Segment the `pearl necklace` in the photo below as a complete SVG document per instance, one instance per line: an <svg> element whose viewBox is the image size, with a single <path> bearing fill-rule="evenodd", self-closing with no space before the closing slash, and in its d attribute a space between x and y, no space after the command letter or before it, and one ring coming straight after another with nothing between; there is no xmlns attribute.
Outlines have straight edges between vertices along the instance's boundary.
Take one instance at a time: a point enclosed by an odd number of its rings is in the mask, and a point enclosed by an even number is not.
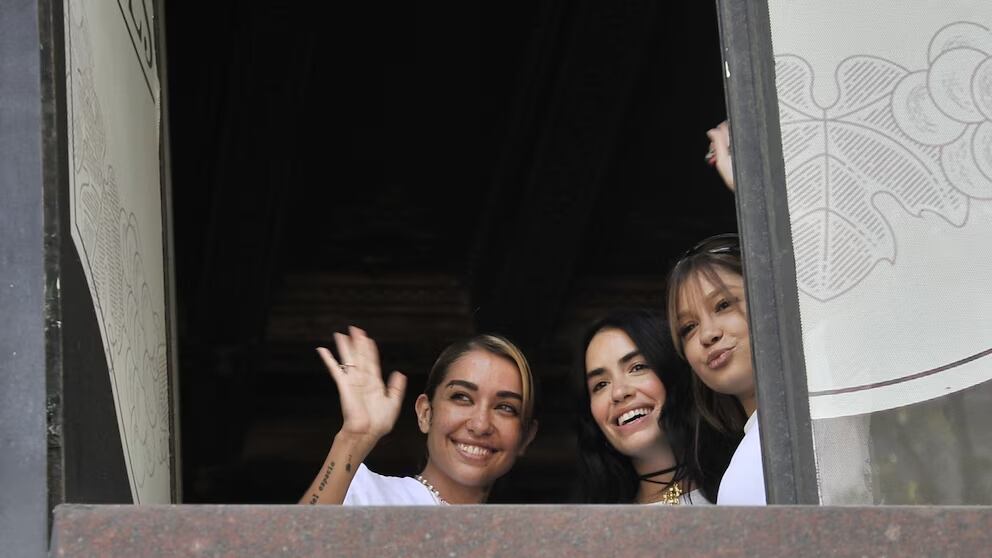
<svg viewBox="0 0 992 558"><path fill-rule="evenodd" d="M449 503L441 497L438 491L426 480L418 473L414 478L427 488L432 495L435 499L440 505L449 505Z"/></svg>

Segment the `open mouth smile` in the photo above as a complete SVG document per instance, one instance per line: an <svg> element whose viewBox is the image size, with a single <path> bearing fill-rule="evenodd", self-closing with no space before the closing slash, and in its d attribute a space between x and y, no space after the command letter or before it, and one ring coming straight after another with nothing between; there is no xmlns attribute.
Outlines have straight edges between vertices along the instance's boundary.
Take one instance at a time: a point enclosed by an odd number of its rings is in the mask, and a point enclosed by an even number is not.
<svg viewBox="0 0 992 558"><path fill-rule="evenodd" d="M456 449L462 456L471 461L483 461L487 459L497 451L489 447L461 442L453 441Z"/></svg>
<svg viewBox="0 0 992 558"><path fill-rule="evenodd" d="M621 427L632 424L639 421L653 412L653 408L647 407L640 408L629 410L621 414L616 420L617 426Z"/></svg>

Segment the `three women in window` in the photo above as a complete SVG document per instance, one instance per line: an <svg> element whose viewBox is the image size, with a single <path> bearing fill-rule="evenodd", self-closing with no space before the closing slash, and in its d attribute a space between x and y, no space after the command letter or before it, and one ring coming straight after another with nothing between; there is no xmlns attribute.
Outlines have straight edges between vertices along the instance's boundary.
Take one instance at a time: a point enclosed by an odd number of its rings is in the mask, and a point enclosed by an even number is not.
<svg viewBox="0 0 992 558"><path fill-rule="evenodd" d="M739 241L735 234L709 237L692 248L673 267L667 286L667 322L645 311L617 311L591 325L581 345L578 425L581 501L602 503L731 504L765 504L754 382ZM416 404L417 425L427 436L427 466L416 477L386 477L370 472L361 462L397 419L406 381L397 371L383 384L375 343L360 330L352 327L349 335L335 334L340 364L326 348L318 350L339 389L344 421L321 470L300 502L366 504L485 503L493 483L513 466L535 436L533 381L528 363L517 347L499 336L478 336L451 346L440 355ZM707 159L734 190L726 122L708 133L712 143Z"/></svg>

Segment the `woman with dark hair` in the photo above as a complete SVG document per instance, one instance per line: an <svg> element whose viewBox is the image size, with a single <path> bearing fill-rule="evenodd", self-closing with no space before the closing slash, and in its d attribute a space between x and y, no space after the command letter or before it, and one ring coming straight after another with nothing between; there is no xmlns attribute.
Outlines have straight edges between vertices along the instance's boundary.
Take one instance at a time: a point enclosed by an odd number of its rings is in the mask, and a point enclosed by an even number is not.
<svg viewBox="0 0 992 558"><path fill-rule="evenodd" d="M427 464L415 477L388 477L371 472L362 462L381 438L393 428L400 409L407 379L397 371L383 384L376 345L361 329L351 327L348 335L335 334L340 364L326 347L317 349L338 388L344 420L321 470L299 503L361 505L429 505L485 503L494 482L507 473L534 438L537 426L534 416L534 385L529 364L520 350L505 338L494 335L478 335L452 344L443 351L430 371L424 392L418 396L415 407L419 429L427 436Z"/></svg>
<svg viewBox="0 0 992 558"><path fill-rule="evenodd" d="M716 501L720 478L736 442L733 436L724 436L698 419L690 390L691 373L676 357L667 333L668 327L663 319L647 311L628 310L614 312L591 325L582 341L579 359L582 384L579 390L578 437L580 456L580 499L587 503L706 504Z"/></svg>

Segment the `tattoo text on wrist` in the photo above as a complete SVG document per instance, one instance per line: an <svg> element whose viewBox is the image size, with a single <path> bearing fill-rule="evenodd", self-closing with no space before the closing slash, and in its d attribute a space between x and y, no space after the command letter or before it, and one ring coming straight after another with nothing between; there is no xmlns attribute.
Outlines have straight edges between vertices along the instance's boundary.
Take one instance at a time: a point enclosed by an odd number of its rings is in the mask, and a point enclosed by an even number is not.
<svg viewBox="0 0 992 558"><path fill-rule="evenodd" d="M322 492L325 488L329 477L335 466L335 462L330 462L318 486L318 490Z"/></svg>

